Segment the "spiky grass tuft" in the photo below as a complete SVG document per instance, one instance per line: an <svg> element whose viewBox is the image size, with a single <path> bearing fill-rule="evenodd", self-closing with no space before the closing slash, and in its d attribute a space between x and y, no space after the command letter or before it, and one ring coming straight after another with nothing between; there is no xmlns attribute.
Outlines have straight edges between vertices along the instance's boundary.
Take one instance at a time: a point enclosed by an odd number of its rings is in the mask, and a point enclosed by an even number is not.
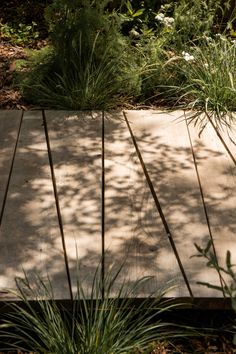
<svg viewBox="0 0 236 354"><path fill-rule="evenodd" d="M152 341L159 341L167 338L171 340L175 337L182 337L187 335L186 328L177 327L172 323L164 322L161 318L162 314L178 306L169 301L162 301L165 292L161 291L142 301L137 301L137 294L151 278L145 277L128 286L123 282L117 291L116 281L120 273L121 268L114 274L107 274L105 280L101 281L99 268L94 277L93 284L88 298L83 287L78 279L77 295L70 311L58 307L51 291L39 278L39 290L34 290L26 276L23 284L18 282L18 298L24 303L23 307L16 303L13 306L13 312L9 314L1 333L1 337L12 340L12 346L24 350L30 350L37 353L70 354L119 354L132 353L135 349L145 350ZM101 287L104 287L104 297L101 296ZM32 300L36 300L36 306L32 304ZM113 295L116 288L116 296Z"/></svg>

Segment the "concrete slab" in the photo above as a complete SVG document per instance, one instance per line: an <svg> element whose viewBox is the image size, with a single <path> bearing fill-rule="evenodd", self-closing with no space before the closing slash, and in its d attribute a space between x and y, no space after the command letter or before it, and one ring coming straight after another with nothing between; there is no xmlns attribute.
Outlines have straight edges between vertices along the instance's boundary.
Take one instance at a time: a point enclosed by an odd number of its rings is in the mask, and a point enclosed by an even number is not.
<svg viewBox="0 0 236 354"><path fill-rule="evenodd" d="M189 258L193 255L197 253L193 243L201 244L203 241L208 239L208 231L202 203L187 130L185 122L182 117L183 112L166 113L154 111L130 111L127 115L152 181L157 195L160 201L165 216L170 228L176 247L184 268L194 296L221 296L216 291L199 286L196 282L200 280L204 281L211 280L215 273L206 269L205 262L199 258ZM163 261L168 263L168 257Z"/></svg>
<svg viewBox="0 0 236 354"><path fill-rule="evenodd" d="M1 179L0 188L0 225L2 219L4 204L6 198L7 188L8 190L9 177L14 156L14 152L15 148L20 127L22 112L20 111L5 111L1 110L0 113L0 181Z"/></svg>
<svg viewBox="0 0 236 354"><path fill-rule="evenodd" d="M9 288L11 289L15 288L15 278L22 278L24 270L31 280L35 279L35 274L37 274L48 284L48 277L49 275L55 297L59 299L68 298L68 286L62 249L55 207L47 150L42 122L42 114L39 110L38 112L25 112L24 117L11 178L7 200L0 231L0 247L1 251L0 256L0 292L4 298L6 294L4 290Z"/></svg>
<svg viewBox="0 0 236 354"><path fill-rule="evenodd" d="M236 126L229 132L219 132L230 150L231 156L213 128L209 124L199 139L197 129L190 125L190 137L182 112L166 113L149 110L148 111L126 111L135 140L159 201L177 251L176 255L157 208L125 119L122 112L105 113L104 128L105 135L103 140L102 112L79 112L45 111L45 117L49 140L45 137L42 112L25 112L16 152L15 148L21 119L21 111L0 111L0 209L2 217L0 228L0 299L7 299L6 288L14 288L16 277L22 277L24 269L32 280L36 273L46 280L49 275L57 299L69 299L68 273L71 279L73 294L77 291L78 261L80 268L80 277L87 296L91 290L93 278L102 258L102 216L104 215L105 276L113 263L115 271L123 264L118 284L125 280L129 284L144 276L153 276L152 280L140 291L139 296L146 296L171 281L178 285L168 296L189 298L189 293L176 257L179 256L194 296L201 299L221 297L221 293L196 284L197 280L219 285L219 275L206 267L203 259L190 257L196 253L194 242L202 246L208 242L211 230L220 264L224 263L226 250L231 250L234 264L236 260L235 238L236 232L236 167L232 157L236 156L236 145L231 141L236 139ZM69 273L66 268L65 253L68 257ZM104 185L102 175L102 160L104 164ZM60 216L56 207L57 199L60 212ZM56 180L52 180L52 169ZM65 248L63 247L62 228ZM51 157L51 166L48 152Z"/></svg>
<svg viewBox="0 0 236 354"><path fill-rule="evenodd" d="M199 138L196 130L190 125L191 136L202 186L208 215L218 258L220 265L225 265L226 252L230 249L232 256L232 263L235 264L236 260L236 172L236 167L216 133L212 126L208 124ZM224 140L230 148L233 155L235 151L234 145L229 141L228 134L224 131L220 131ZM207 280L211 283L214 281L208 276L202 281ZM236 135L232 135L235 139Z"/></svg>
<svg viewBox="0 0 236 354"><path fill-rule="evenodd" d="M159 215L156 209L145 177L122 112L118 113L106 114L105 125L105 221L106 228L105 237L105 242L107 251L106 256L106 270L112 265L117 269L123 264L120 276L120 283L125 280L126 284L134 282L146 276L152 277L139 292L139 296L145 297L162 289L173 286L173 288L168 294L174 296L187 296L188 293L183 280L174 254L172 250Z"/></svg>
<svg viewBox="0 0 236 354"><path fill-rule="evenodd" d="M85 293L90 293L94 275L102 257L101 234L101 160L102 153L101 150L102 146L101 113L65 112L47 111L45 112L49 136L58 194L62 218L65 237L65 242L68 256L69 266L72 282L73 293L75 294L77 290L77 273L78 261L80 268L80 279L84 287Z"/></svg>

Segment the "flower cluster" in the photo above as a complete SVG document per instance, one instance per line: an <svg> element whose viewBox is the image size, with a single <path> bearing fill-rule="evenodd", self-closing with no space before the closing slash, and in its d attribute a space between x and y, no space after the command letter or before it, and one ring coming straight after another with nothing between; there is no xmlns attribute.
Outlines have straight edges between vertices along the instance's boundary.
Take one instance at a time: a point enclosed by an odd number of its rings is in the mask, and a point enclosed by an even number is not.
<svg viewBox="0 0 236 354"><path fill-rule="evenodd" d="M155 18L157 20L162 23L167 27L172 27L172 26L174 22L174 18L165 16L163 13L160 13L156 15Z"/></svg>
<svg viewBox="0 0 236 354"><path fill-rule="evenodd" d="M139 38L140 37L140 33L134 28L129 32L129 35L133 38Z"/></svg>
<svg viewBox="0 0 236 354"><path fill-rule="evenodd" d="M193 55L191 55L187 52L183 51L182 54L184 60L188 62L191 61L193 61L195 59Z"/></svg>

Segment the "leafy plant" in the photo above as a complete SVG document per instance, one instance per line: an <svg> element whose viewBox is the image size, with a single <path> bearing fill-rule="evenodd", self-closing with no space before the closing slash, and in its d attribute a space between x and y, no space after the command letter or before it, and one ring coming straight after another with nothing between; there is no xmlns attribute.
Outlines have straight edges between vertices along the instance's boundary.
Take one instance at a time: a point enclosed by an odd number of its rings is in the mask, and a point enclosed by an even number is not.
<svg viewBox="0 0 236 354"><path fill-rule="evenodd" d="M209 240L205 248L203 248L195 243L196 250L197 248L198 254L194 256L197 257L202 257L206 259L207 261L207 267L215 269L217 273L224 274L227 276L227 280L226 278L222 276L222 286L219 286L215 285L205 282L200 282L199 280L198 284L204 285L208 287L224 293L226 295L232 298L234 298L236 294L236 275L233 270L234 265L232 264L231 259L231 255L230 251L227 251L226 256L225 263L225 267L220 266L215 255L212 251L212 242L213 241Z"/></svg>
<svg viewBox="0 0 236 354"><path fill-rule="evenodd" d="M59 309L53 297L52 289L48 288L42 280L37 276L37 290L31 285L27 276L21 282L17 282L18 288L17 297L23 302L24 307L13 303L13 312L9 315L2 328L1 337L12 341L13 347L30 350L38 353L69 354L121 354L130 353L135 349L143 350L148 347L150 342L170 338L186 336L186 329L178 328L172 323L166 323L161 320L161 314L178 306L162 299L164 292L160 291L153 294L144 301L137 301L136 305L134 300L150 278L146 277L127 286L124 281L117 290L116 281L122 268L116 272L107 272L104 282L101 280L99 268L96 272L89 296L85 294L85 290L78 279L76 298L70 311L63 308ZM104 288L104 298L101 297L101 288ZM37 306L34 306L30 300L35 300ZM114 291L117 295L114 298Z"/></svg>
<svg viewBox="0 0 236 354"><path fill-rule="evenodd" d="M38 32L40 38L47 38L47 28L44 17L44 10L48 4L52 3L52 0L26 0L22 1L14 0L7 0L5 1L1 1L0 4L1 21L4 26L8 26L16 32L17 30L18 32L19 24L22 24L25 29L28 26L33 27L34 32ZM31 34L33 32L31 28ZM26 43L27 46L30 43ZM32 38L33 40L36 38ZM35 22L37 25L36 27ZM21 30L22 33L22 27Z"/></svg>
<svg viewBox="0 0 236 354"><path fill-rule="evenodd" d="M174 17L175 21L174 26L174 36L173 41L175 41L176 47L180 49L188 45L190 41L192 42L198 40L204 36L208 36L212 31L216 16L221 7L221 0L199 1L189 0L191 1L180 0L175 7L174 12Z"/></svg>
<svg viewBox="0 0 236 354"><path fill-rule="evenodd" d="M206 286L210 288L221 292L225 296L230 297L233 309L236 314L236 274L233 269L235 266L235 264L232 264L231 256L231 252L228 250L226 254L225 263L225 267L221 266L218 262L215 255L212 251L212 241L210 240L207 244L205 248L203 248L195 243L196 250L197 248L198 253L195 257L202 257L206 259L207 263L206 262L207 267L211 268L216 270L218 274L221 273L221 286L214 285L207 282L203 282L199 281L198 284ZM233 341L236 346L236 335L235 333ZM234 328L236 331L236 326Z"/></svg>
<svg viewBox="0 0 236 354"><path fill-rule="evenodd" d="M6 39L12 43L14 43L20 45L29 45L39 37L39 33L37 30L37 25L34 21L30 24L26 24L20 23L17 25L11 25L7 23L3 24L4 23L0 23L0 37Z"/></svg>
<svg viewBox="0 0 236 354"><path fill-rule="evenodd" d="M137 38L141 35L140 34L144 27L148 25L150 21L149 16L149 11L147 11L143 2L142 1L138 8L136 8L132 2L132 1L127 0L125 3L125 11L121 11L120 14L119 13L122 23L122 30L125 35L129 35L132 37Z"/></svg>

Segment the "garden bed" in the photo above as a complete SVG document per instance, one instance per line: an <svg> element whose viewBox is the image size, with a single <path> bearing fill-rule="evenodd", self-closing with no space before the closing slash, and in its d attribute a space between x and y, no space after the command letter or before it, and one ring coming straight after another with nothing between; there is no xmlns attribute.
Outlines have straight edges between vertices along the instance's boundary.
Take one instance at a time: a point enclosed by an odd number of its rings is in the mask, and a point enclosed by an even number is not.
<svg viewBox="0 0 236 354"><path fill-rule="evenodd" d="M104 277L107 264L113 262L119 266L124 255L126 259L122 273L134 280L151 273L153 277L142 293L148 296L157 284L166 284L171 277L179 282L171 295L178 298L207 296L209 300L201 306L213 306L212 298L217 295L225 306L224 295L235 298L236 280L233 267L235 256L235 188L236 34L236 10L234 1L154 1L140 2L132 0L126 2L112 1L56 1L27 1L28 6L17 0L7 0L1 9L0 32L0 110L0 145L3 152L0 157L0 173L2 180L0 192L1 258L3 272L0 286L13 286L15 276L22 276L21 267L44 274L49 270L56 293L59 297L72 298L75 286L77 254L74 245L75 238L81 243L79 256L82 266L82 275L89 274L85 282L86 292L90 289L97 264L102 258L101 273ZM233 335L224 330L227 325L234 332L232 311L229 322L224 320L227 315L222 309L215 315L206 311L205 317L188 310L185 315L195 326L217 328L216 337L207 336L177 340L167 339L154 344L146 351L138 351L134 354L201 354L234 354L236 350L232 343ZM142 110L143 108L184 109L184 115L170 122L170 113ZM170 320L179 322L180 316L173 314ZM142 109L138 111L121 112L131 108ZM25 354L17 350L7 354ZM3 290L0 294L2 300L7 293ZM185 113L190 109L192 113L188 118ZM212 316L216 318L214 325L211 321ZM42 17L45 8L46 20ZM110 251L105 253L106 245Z"/></svg>

